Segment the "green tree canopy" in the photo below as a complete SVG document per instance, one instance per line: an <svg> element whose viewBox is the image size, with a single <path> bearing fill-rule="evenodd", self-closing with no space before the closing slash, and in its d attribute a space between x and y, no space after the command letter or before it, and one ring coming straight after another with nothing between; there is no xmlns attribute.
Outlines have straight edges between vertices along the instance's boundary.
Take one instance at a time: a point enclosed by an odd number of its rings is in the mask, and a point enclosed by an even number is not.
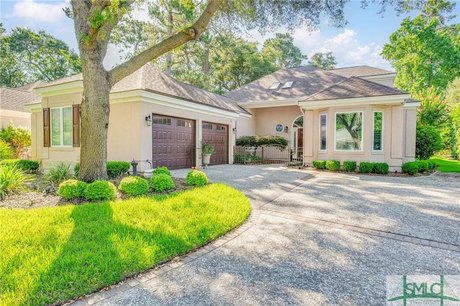
<svg viewBox="0 0 460 306"><path fill-rule="evenodd" d="M318 68L326 70L334 69L336 67L337 63L337 62L332 52L329 52L325 53L315 53L311 58L309 62L312 65Z"/></svg>
<svg viewBox="0 0 460 306"><path fill-rule="evenodd" d="M307 56L302 54L301 50L296 46L294 44L292 35L288 33L276 33L276 37L267 39L263 44L262 52L264 57L272 62L276 66L279 68L290 68L300 66L302 63L302 61L307 59Z"/></svg>

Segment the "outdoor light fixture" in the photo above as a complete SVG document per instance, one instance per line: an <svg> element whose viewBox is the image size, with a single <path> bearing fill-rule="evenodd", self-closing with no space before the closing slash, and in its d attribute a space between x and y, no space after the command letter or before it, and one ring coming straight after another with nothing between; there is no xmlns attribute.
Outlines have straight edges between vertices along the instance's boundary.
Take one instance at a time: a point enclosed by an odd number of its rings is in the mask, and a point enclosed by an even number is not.
<svg viewBox="0 0 460 306"><path fill-rule="evenodd" d="M236 133L237 129L236 127L232 129L233 133Z"/></svg>
<svg viewBox="0 0 460 306"><path fill-rule="evenodd" d="M145 117L145 121L147 126L151 126L152 122L152 120L151 115L149 115Z"/></svg>
<svg viewBox="0 0 460 306"><path fill-rule="evenodd" d="M289 130L287 125L286 127L285 125L284 132L287 133L288 133L288 129Z"/></svg>

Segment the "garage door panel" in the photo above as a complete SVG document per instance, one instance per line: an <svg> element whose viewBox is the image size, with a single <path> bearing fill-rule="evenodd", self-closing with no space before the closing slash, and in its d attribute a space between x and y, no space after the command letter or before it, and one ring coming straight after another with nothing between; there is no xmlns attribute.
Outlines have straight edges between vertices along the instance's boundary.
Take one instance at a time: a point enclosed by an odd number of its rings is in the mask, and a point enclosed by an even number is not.
<svg viewBox="0 0 460 306"><path fill-rule="evenodd" d="M211 144L215 148L215 153L211 156L210 165L227 164L228 162L228 126L224 125L206 122L203 122L202 129L202 134L203 142Z"/></svg>
<svg viewBox="0 0 460 306"><path fill-rule="evenodd" d="M191 120L159 115L153 115L152 126L152 137L153 167L166 166L171 169L188 168L194 166L194 146L195 122Z"/></svg>

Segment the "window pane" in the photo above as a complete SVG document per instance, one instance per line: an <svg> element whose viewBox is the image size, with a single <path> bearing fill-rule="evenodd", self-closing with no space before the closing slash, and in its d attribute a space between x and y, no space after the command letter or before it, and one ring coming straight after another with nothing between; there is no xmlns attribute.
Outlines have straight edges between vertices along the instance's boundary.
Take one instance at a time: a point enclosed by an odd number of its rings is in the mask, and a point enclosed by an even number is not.
<svg viewBox="0 0 460 306"><path fill-rule="evenodd" d="M383 148L383 131L382 127L383 117L383 112L374 112L374 122L373 127L374 125L373 138L373 150L382 150Z"/></svg>
<svg viewBox="0 0 460 306"><path fill-rule="evenodd" d="M335 145L337 150L347 150L354 151L362 149L362 113L358 112L351 113L336 113L336 141Z"/></svg>
<svg viewBox="0 0 460 306"><path fill-rule="evenodd" d="M72 117L72 108L70 107L65 107L67 108L63 108L63 145L66 146L71 146L73 145L72 128L73 130L72 124L73 126Z"/></svg>
<svg viewBox="0 0 460 306"><path fill-rule="evenodd" d="M61 121L60 113L61 109L51 109L51 130L52 146L59 146L61 145L60 136L61 138L61 134L60 125L61 127L60 119Z"/></svg>
<svg viewBox="0 0 460 306"><path fill-rule="evenodd" d="M320 118L320 150L326 150L327 148L327 119L326 115L321 115Z"/></svg>

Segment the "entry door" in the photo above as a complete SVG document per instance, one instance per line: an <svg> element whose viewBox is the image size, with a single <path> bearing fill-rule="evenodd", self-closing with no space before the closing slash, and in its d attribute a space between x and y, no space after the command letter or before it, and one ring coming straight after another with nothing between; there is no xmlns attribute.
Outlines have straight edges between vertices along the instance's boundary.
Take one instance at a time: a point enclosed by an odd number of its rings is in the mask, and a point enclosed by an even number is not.
<svg viewBox="0 0 460 306"><path fill-rule="evenodd" d="M210 165L228 164L228 125L219 124L207 122L203 122L202 127L202 134L203 142L211 144L215 148L215 153L211 156Z"/></svg>
<svg viewBox="0 0 460 306"><path fill-rule="evenodd" d="M155 168L161 166L166 166L171 169L190 168L195 165L194 160L195 162L195 121L186 119L167 116L153 115L152 124L152 150L153 154L152 159L153 161L152 166Z"/></svg>

